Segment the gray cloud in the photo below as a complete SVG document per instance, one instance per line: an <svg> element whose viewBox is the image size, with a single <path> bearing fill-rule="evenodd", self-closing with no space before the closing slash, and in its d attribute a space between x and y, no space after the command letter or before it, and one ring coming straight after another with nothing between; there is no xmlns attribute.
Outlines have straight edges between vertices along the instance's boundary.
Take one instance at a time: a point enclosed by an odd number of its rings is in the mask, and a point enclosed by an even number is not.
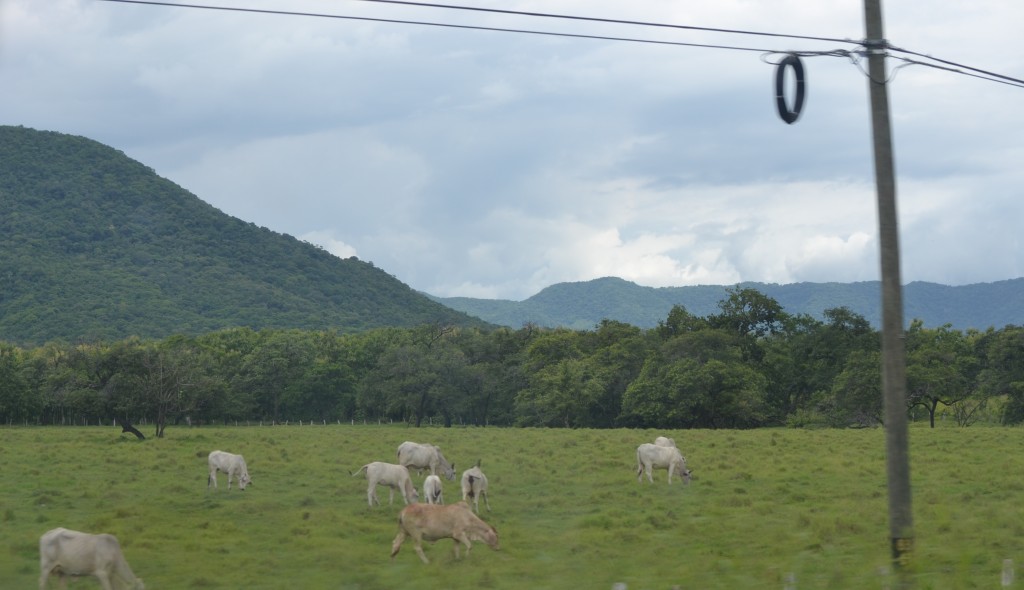
<svg viewBox="0 0 1024 590"><path fill-rule="evenodd" d="M229 214L321 245L333 253L370 260L415 288L438 294L522 299L553 283L615 275L646 285L728 284L743 281L855 281L877 279L877 235L866 78L848 59L807 58L808 103L796 125L784 125L773 112L773 70L754 53L454 30L405 25L125 5L81 0L7 0L0 5L0 122L86 135L122 150ZM899 70L890 86L896 148L904 278L957 284L1015 278L1024 268L1016 226L1023 217L1019 89L916 66ZM863 36L861 4L853 0L827 4L798 0L758 5L731 3L630 3L566 0L542 6L516 1L503 8L857 39ZM887 5L887 35L894 44L1024 78L1014 27L1024 8L1011 0L993 0L984 12L960 6ZM838 43L631 28L355 3L253 0L236 5L671 40L788 49L835 49Z"/></svg>

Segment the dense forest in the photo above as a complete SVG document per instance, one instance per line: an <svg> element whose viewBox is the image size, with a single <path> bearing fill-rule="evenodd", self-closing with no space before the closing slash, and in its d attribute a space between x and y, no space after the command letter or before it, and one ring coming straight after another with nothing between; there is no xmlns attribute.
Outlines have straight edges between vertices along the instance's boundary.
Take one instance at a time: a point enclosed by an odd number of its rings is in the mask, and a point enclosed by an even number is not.
<svg viewBox="0 0 1024 590"><path fill-rule="evenodd" d="M56 338L72 341L114 340L132 336L161 338L180 333L196 335L228 327L326 329L354 331L391 326L409 327L435 322L465 326L484 326L484 322L432 301L370 263L351 258L342 260L313 245L229 216L118 151L87 138L0 125L0 305L0 339L24 345L39 345Z"/></svg>
<svg viewBox="0 0 1024 590"><path fill-rule="evenodd" d="M825 321L784 312L778 302L753 289L731 289L715 314L696 316L677 306L656 327L648 330L606 319L589 331L535 327L481 329L431 323L412 328L381 328L353 334L292 329L231 328L194 336L178 335L158 340L129 339L81 344L50 343L29 349L0 343L0 420L7 423L54 424L112 423L153 425L159 437L167 425L254 421L273 422L400 421L415 424L569 427L750 428L765 426L842 427L878 425L882 422L879 335L864 318L844 307L827 310ZM964 427L981 420L1014 424L1024 421L1024 327L960 332L949 327L927 328L915 320L906 332L908 409L916 419L934 421L938 415Z"/></svg>

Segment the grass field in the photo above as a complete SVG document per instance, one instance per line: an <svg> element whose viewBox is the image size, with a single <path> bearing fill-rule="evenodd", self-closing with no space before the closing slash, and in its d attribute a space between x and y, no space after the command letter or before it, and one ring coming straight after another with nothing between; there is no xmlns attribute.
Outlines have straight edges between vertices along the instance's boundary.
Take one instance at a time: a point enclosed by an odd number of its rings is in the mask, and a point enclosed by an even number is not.
<svg viewBox="0 0 1024 590"><path fill-rule="evenodd" d="M608 589L621 581L631 590L683 588L783 588L789 579L798 588L882 588L889 582L882 572L889 563L883 430L816 430L688 431L441 428L413 429L395 426L305 426L168 428L166 439L138 441L111 427L37 427L0 429L0 589L35 589L38 577L38 537L54 526L118 535L128 561L150 590L201 588L246 589L338 589L451 588ZM912 426L911 453L916 541L915 579L919 588L997 588L1005 559L1024 565L1024 430L1013 428L926 429ZM378 492L385 505L368 509L365 480L348 474L371 460L394 461L396 447L404 440L439 443L459 473L480 458L490 481L492 512L481 515L498 529L503 547L497 553L478 543L468 559L454 561L449 540L426 548L431 564L421 564L408 542L393 562L388 556L402 499L388 507L386 487ZM655 485L636 483L634 448L659 434L674 436L695 475L690 486L665 485L665 471L656 471ZM206 454L216 448L245 455L254 484L245 491L206 488ZM458 498L458 482L445 481L445 499ZM83 580L71 587L100 587Z"/></svg>

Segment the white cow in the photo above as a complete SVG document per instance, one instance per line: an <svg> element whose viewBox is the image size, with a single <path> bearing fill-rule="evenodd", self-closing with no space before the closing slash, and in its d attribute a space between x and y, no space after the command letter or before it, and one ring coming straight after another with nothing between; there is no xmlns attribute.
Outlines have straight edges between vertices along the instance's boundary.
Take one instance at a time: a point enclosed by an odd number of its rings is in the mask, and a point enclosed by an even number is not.
<svg viewBox="0 0 1024 590"><path fill-rule="evenodd" d="M686 460L678 449L674 447L666 447L645 443L637 447L637 472L638 482L642 482L642 477L645 472L650 482L653 483L652 469L668 469L668 483L671 484L673 472L684 478L684 483L690 483L691 473L686 466Z"/></svg>
<svg viewBox="0 0 1024 590"><path fill-rule="evenodd" d="M479 459L477 463L474 467L463 472L461 479L462 500L467 503L471 498L475 511L479 514L479 498L483 496L487 510L490 511L489 503L487 494L488 486L487 478L480 468L480 462Z"/></svg>
<svg viewBox="0 0 1024 590"><path fill-rule="evenodd" d="M655 445L665 447L676 447L675 441L671 438L666 437L662 436L658 436L654 442Z"/></svg>
<svg viewBox="0 0 1024 590"><path fill-rule="evenodd" d="M60 528L56 528L45 533L41 536L39 545L41 574L39 582L39 590L45 590L51 573L57 575L62 588L66 588L67 581L65 576L95 576L104 590L124 589L145 590L142 580L136 577L123 556L118 540L111 534L91 534Z"/></svg>
<svg viewBox="0 0 1024 590"><path fill-rule="evenodd" d="M465 545L467 558L472 546L471 541L484 542L494 550L500 549L497 530L476 516L464 501L446 506L427 504L415 504L404 507L399 516L399 531L392 544L391 557L394 558L406 538L411 537L414 542L416 552L424 563L430 563L422 548L422 540L432 542L446 538L453 538L455 557L459 558L459 544Z"/></svg>
<svg viewBox="0 0 1024 590"><path fill-rule="evenodd" d="M217 472L220 471L227 474L227 480L228 490L230 490L233 477L237 479L239 490L245 490L246 486L252 483L245 461L242 455L236 455L218 450L210 452L208 459L209 472L208 483L208 490L211 484L217 489Z"/></svg>
<svg viewBox="0 0 1024 590"><path fill-rule="evenodd" d="M438 475L430 475L426 477L423 486L423 496L427 503L443 505L442 481Z"/></svg>
<svg viewBox="0 0 1024 590"><path fill-rule="evenodd" d="M398 463L410 469L415 468L418 472L428 468L434 476L439 474L450 480L454 480L455 476L454 464L449 464L439 447L431 444L406 441L399 445L397 453Z"/></svg>
<svg viewBox="0 0 1024 590"><path fill-rule="evenodd" d="M356 476L365 471L366 477L369 483L367 494L369 506L373 506L375 502L380 505L375 491L377 485L383 485L390 488L389 505L393 503L394 492L397 488L401 493L406 504L418 502L418 493L413 485L408 471L405 466L380 462L373 462L363 466L351 475Z"/></svg>

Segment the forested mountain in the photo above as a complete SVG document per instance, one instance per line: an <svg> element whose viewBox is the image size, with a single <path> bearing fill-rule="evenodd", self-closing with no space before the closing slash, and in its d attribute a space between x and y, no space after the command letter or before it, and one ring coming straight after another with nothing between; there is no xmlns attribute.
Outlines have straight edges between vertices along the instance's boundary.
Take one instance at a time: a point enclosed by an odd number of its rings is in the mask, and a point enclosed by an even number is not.
<svg viewBox="0 0 1024 590"><path fill-rule="evenodd" d="M826 309L845 307L864 317L876 328L880 325L880 283L876 281L849 283L799 283L782 285L748 282L730 286L643 287L622 279L608 277L589 281L555 284L523 301L473 299L460 297L433 299L453 308L496 324L515 327L530 323L546 327L566 327L576 329L593 329L603 318L619 321L643 328L651 328L664 319L673 305L682 305L693 315L706 316L719 312L718 303L728 297L727 289L754 289L774 299L791 315L806 314L821 320ZM955 330L1001 328L1007 325L1024 325L1024 277L1012 280L959 286L949 286L924 282L913 282L904 287L904 316L908 326L913 319L920 319L926 327L938 327L949 323Z"/></svg>
<svg viewBox="0 0 1024 590"><path fill-rule="evenodd" d="M227 215L121 152L86 138L19 127L0 127L0 340L22 344L39 344L50 340L81 341L204 333L224 327L326 329L355 331L387 326L413 326L426 323L484 325L479 321L428 299L370 263L351 258L342 260L317 247Z"/></svg>

